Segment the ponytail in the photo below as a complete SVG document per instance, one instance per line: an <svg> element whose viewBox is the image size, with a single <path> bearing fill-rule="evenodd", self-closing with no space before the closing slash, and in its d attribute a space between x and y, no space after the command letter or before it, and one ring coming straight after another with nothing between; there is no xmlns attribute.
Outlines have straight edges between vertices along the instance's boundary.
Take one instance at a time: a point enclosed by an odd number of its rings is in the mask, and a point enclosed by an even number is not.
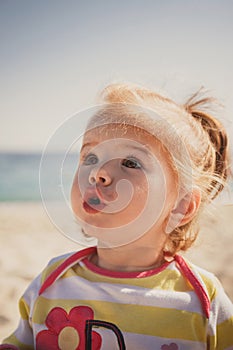
<svg viewBox="0 0 233 350"><path fill-rule="evenodd" d="M209 97L199 98L200 90L193 95L192 95L184 105L187 112L196 120L206 133L209 142L209 146L207 149L205 162L203 165L203 170L207 172L211 171L213 176L211 176L211 181L209 187L207 191L210 195L210 199L214 199L222 190L228 177L229 173L229 160L228 137L225 129L219 121L209 114L205 112L206 107L217 101L213 98Z"/></svg>

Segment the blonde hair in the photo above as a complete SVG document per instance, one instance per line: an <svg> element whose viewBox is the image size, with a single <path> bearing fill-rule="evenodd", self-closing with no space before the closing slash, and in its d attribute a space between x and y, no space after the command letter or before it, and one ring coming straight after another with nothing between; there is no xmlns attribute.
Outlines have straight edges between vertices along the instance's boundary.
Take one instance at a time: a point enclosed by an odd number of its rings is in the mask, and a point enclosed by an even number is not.
<svg viewBox="0 0 233 350"><path fill-rule="evenodd" d="M201 90L192 95L182 106L172 100L146 88L131 84L111 84L104 89L101 94L101 98L105 104L98 116L107 114L110 122L113 111L116 113L116 106L121 106L120 111L122 122L127 123L128 117L134 113L129 106L138 106L153 111L166 121L171 126L187 149L192 170L192 180L195 185L201 191L201 204L199 212L204 205L212 200L221 192L225 185L229 172L229 161L228 138L225 130L222 124L214 117L205 111L214 100L212 97L205 97ZM188 249L196 239L199 231L198 222L198 212L194 219L185 225L176 228L169 234L166 249L173 256L177 251ZM137 120L140 120L138 126L148 128L150 118L145 117L145 109L143 113L136 115ZM176 169L185 173L186 170L184 164L180 164ZM172 131L167 134L167 138L173 138ZM175 147L176 142L171 143L170 148ZM161 127L165 128L163 122ZM161 137L161 129L159 132ZM179 162L181 158L176 160ZM191 176L188 172L187 176Z"/></svg>

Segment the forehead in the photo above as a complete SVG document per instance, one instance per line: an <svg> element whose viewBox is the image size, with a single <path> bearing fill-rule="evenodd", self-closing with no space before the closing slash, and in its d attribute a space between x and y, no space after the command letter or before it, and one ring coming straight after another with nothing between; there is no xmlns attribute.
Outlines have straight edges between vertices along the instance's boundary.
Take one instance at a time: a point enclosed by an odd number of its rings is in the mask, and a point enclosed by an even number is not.
<svg viewBox="0 0 233 350"><path fill-rule="evenodd" d="M95 127L86 131L83 140L83 148L87 147L90 148L94 147L97 145L102 144L103 147L109 148L113 148L117 150L116 146L120 146L126 150L135 149L133 150L141 151L148 155L152 153L159 159L164 163L169 163L171 166L173 162L171 154L169 152L160 140L153 135L147 131L139 127L131 125L125 124L112 123L107 125ZM110 142L104 142L106 141L112 141Z"/></svg>
<svg viewBox="0 0 233 350"><path fill-rule="evenodd" d="M86 131L86 138L99 138L99 140L110 139L108 138L116 139L120 137L129 138L150 146L159 147L167 150L170 155L175 159L183 158L183 154L188 155L182 139L178 134L172 123L171 123L157 111L136 105L117 103L112 104L108 104L101 107L88 121ZM184 130L180 127L179 134ZM175 116L171 113L171 120Z"/></svg>
<svg viewBox="0 0 233 350"><path fill-rule="evenodd" d="M132 140L140 143L143 145L147 145L149 146L153 144L158 146L161 142L151 134L145 130L136 126L126 124L112 123L106 125L95 127L86 131L84 135L83 143L92 143L101 142L105 140L116 140L116 143L119 139Z"/></svg>

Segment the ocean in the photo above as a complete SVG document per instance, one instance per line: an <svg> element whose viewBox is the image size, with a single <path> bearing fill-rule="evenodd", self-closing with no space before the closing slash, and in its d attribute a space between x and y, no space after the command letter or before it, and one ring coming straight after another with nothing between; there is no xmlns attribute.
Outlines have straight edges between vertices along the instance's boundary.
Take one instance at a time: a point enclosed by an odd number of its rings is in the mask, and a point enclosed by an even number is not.
<svg viewBox="0 0 233 350"><path fill-rule="evenodd" d="M41 153L0 153L0 202L11 201L41 201L41 196L39 182L40 163L41 159ZM75 171L78 161L78 156L75 154L71 154L66 157L64 164L60 164L59 172L63 165L62 182L66 193L68 193L70 189ZM59 164L64 157L60 154L51 154L47 156L46 165L46 173L43 178L46 178L48 184L50 183L52 189L54 182L58 180L54 178L54 173L58 168Z"/></svg>
<svg viewBox="0 0 233 350"><path fill-rule="evenodd" d="M60 200L61 196L61 190L67 200L68 200L73 179L78 162L78 155L73 153L68 154L64 159L64 154L55 153L46 155L42 164L45 165L40 170L41 153L0 153L0 202L13 201L41 201L41 195L39 182L39 178L41 178L42 193L44 193L44 197L49 200ZM227 192L220 196L220 202L228 204L228 203L233 204L233 182L231 182Z"/></svg>

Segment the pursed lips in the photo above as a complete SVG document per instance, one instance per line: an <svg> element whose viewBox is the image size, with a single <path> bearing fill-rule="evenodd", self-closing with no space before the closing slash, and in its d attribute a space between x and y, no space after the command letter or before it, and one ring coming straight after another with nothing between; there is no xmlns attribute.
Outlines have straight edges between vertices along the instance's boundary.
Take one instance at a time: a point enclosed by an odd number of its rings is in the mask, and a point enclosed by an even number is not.
<svg viewBox="0 0 233 350"><path fill-rule="evenodd" d="M96 187L91 187L87 188L84 195L83 206L84 210L87 212L92 214L97 213L103 210L106 206L106 204L104 200L101 195L101 194Z"/></svg>

